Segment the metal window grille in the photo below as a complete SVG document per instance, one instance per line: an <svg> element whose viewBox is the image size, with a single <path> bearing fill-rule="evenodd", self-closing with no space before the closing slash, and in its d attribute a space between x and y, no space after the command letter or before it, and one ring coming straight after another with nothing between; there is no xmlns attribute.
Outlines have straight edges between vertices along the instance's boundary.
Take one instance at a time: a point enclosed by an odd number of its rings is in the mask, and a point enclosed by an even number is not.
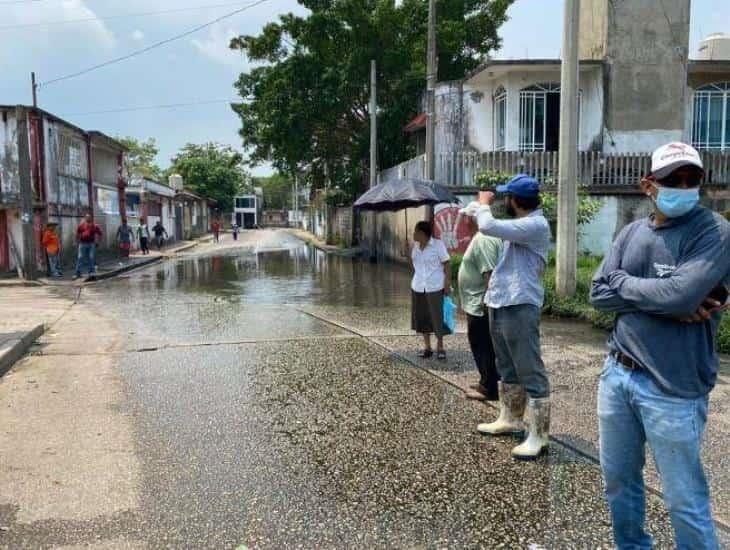
<svg viewBox="0 0 730 550"><path fill-rule="evenodd" d="M717 150L724 151L730 148L730 82L722 82L704 86L698 89L694 95L692 131L692 143L696 148L704 150Z"/></svg>
<svg viewBox="0 0 730 550"><path fill-rule="evenodd" d="M58 137L57 172L60 175L86 180L88 177L88 169L86 145L84 141L76 136L61 132Z"/></svg>
<svg viewBox="0 0 730 550"><path fill-rule="evenodd" d="M540 83L520 90L520 124L519 147L520 151L546 151L547 129L546 113L548 94L560 94L560 83ZM578 126L579 130L578 135L580 137L580 116L582 91L578 93Z"/></svg>

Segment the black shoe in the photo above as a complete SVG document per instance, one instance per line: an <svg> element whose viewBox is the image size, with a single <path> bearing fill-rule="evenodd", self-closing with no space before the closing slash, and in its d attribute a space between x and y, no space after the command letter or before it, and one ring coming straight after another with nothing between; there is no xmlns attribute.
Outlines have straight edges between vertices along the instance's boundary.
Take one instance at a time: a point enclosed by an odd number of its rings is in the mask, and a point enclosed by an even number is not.
<svg viewBox="0 0 730 550"><path fill-rule="evenodd" d="M427 359L432 357L434 352L430 349L424 349L418 353L418 357L420 358Z"/></svg>

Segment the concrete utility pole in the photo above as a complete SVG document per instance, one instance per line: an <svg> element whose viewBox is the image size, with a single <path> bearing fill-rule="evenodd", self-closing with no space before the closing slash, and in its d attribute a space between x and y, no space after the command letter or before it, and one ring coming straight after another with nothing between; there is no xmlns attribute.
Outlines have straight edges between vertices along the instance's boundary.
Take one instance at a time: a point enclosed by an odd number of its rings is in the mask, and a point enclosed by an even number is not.
<svg viewBox="0 0 730 550"><path fill-rule="evenodd" d="M32 95L33 107L37 109L37 88L36 77L35 72L31 72Z"/></svg>
<svg viewBox="0 0 730 550"><path fill-rule="evenodd" d="M426 112L427 110L426 143L426 152L425 179L430 180L434 180L435 166L435 91L437 79L437 56L436 33L436 0L429 0L428 21L427 52Z"/></svg>
<svg viewBox="0 0 730 550"><path fill-rule="evenodd" d="M576 290L577 246L577 204L578 122L579 30L580 0L565 0L561 75L559 158L559 175L557 221L556 291L560 297L572 297Z"/></svg>
<svg viewBox="0 0 730 550"><path fill-rule="evenodd" d="M31 164L27 112L23 107L17 106L15 112L17 125L19 172L19 183L21 222L21 238L20 249L22 253L22 269L23 277L27 280L34 280L37 276L35 252L34 217L33 209L34 197L31 176Z"/></svg>
<svg viewBox="0 0 730 550"><path fill-rule="evenodd" d="M374 187L377 182L377 95L376 78L377 80L376 61L371 59L371 89L370 104L369 108L370 112L370 169L369 180L370 188Z"/></svg>

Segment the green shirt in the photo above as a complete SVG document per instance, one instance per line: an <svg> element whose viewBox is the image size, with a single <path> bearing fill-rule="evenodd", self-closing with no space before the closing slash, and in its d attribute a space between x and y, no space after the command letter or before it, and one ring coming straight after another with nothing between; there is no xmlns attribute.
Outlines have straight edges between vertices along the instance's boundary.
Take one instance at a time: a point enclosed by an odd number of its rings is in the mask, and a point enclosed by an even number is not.
<svg viewBox="0 0 730 550"><path fill-rule="evenodd" d="M468 314L474 316L483 316L484 312L483 305L484 298L487 288L487 284L484 275L494 269L499 261L503 247L502 240L488 236L477 232L472 239L463 258L458 275L458 288L462 309Z"/></svg>

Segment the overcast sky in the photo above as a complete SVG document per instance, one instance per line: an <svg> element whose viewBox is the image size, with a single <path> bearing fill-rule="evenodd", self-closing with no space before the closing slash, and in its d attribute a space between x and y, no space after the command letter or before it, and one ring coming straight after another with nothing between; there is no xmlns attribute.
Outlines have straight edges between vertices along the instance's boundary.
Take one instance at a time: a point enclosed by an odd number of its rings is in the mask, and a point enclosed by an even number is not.
<svg viewBox="0 0 730 550"><path fill-rule="evenodd" d="M233 84L238 74L248 68L246 58L228 49L229 38L241 34L256 34L265 23L288 11L303 12L295 0L269 0L262 4L199 32L136 57L84 75L42 87L39 93L40 106L87 129L96 129L111 135L129 135L142 139L155 136L160 147L159 162L166 167L171 156L186 142L215 141L240 147L239 120L225 103L119 113L84 114L124 108L232 99L236 97ZM41 83L120 56L189 29L251 3L228 0L47 0L0 0L0 104L31 103L29 72L35 70ZM560 51L562 0L517 0L508 13L511 18L501 31L505 47L496 57L557 57ZM730 32L730 3L725 0L693 0L690 52L694 53L701 36L720 31ZM182 9L172 13L45 26L26 26L40 23Z"/></svg>

